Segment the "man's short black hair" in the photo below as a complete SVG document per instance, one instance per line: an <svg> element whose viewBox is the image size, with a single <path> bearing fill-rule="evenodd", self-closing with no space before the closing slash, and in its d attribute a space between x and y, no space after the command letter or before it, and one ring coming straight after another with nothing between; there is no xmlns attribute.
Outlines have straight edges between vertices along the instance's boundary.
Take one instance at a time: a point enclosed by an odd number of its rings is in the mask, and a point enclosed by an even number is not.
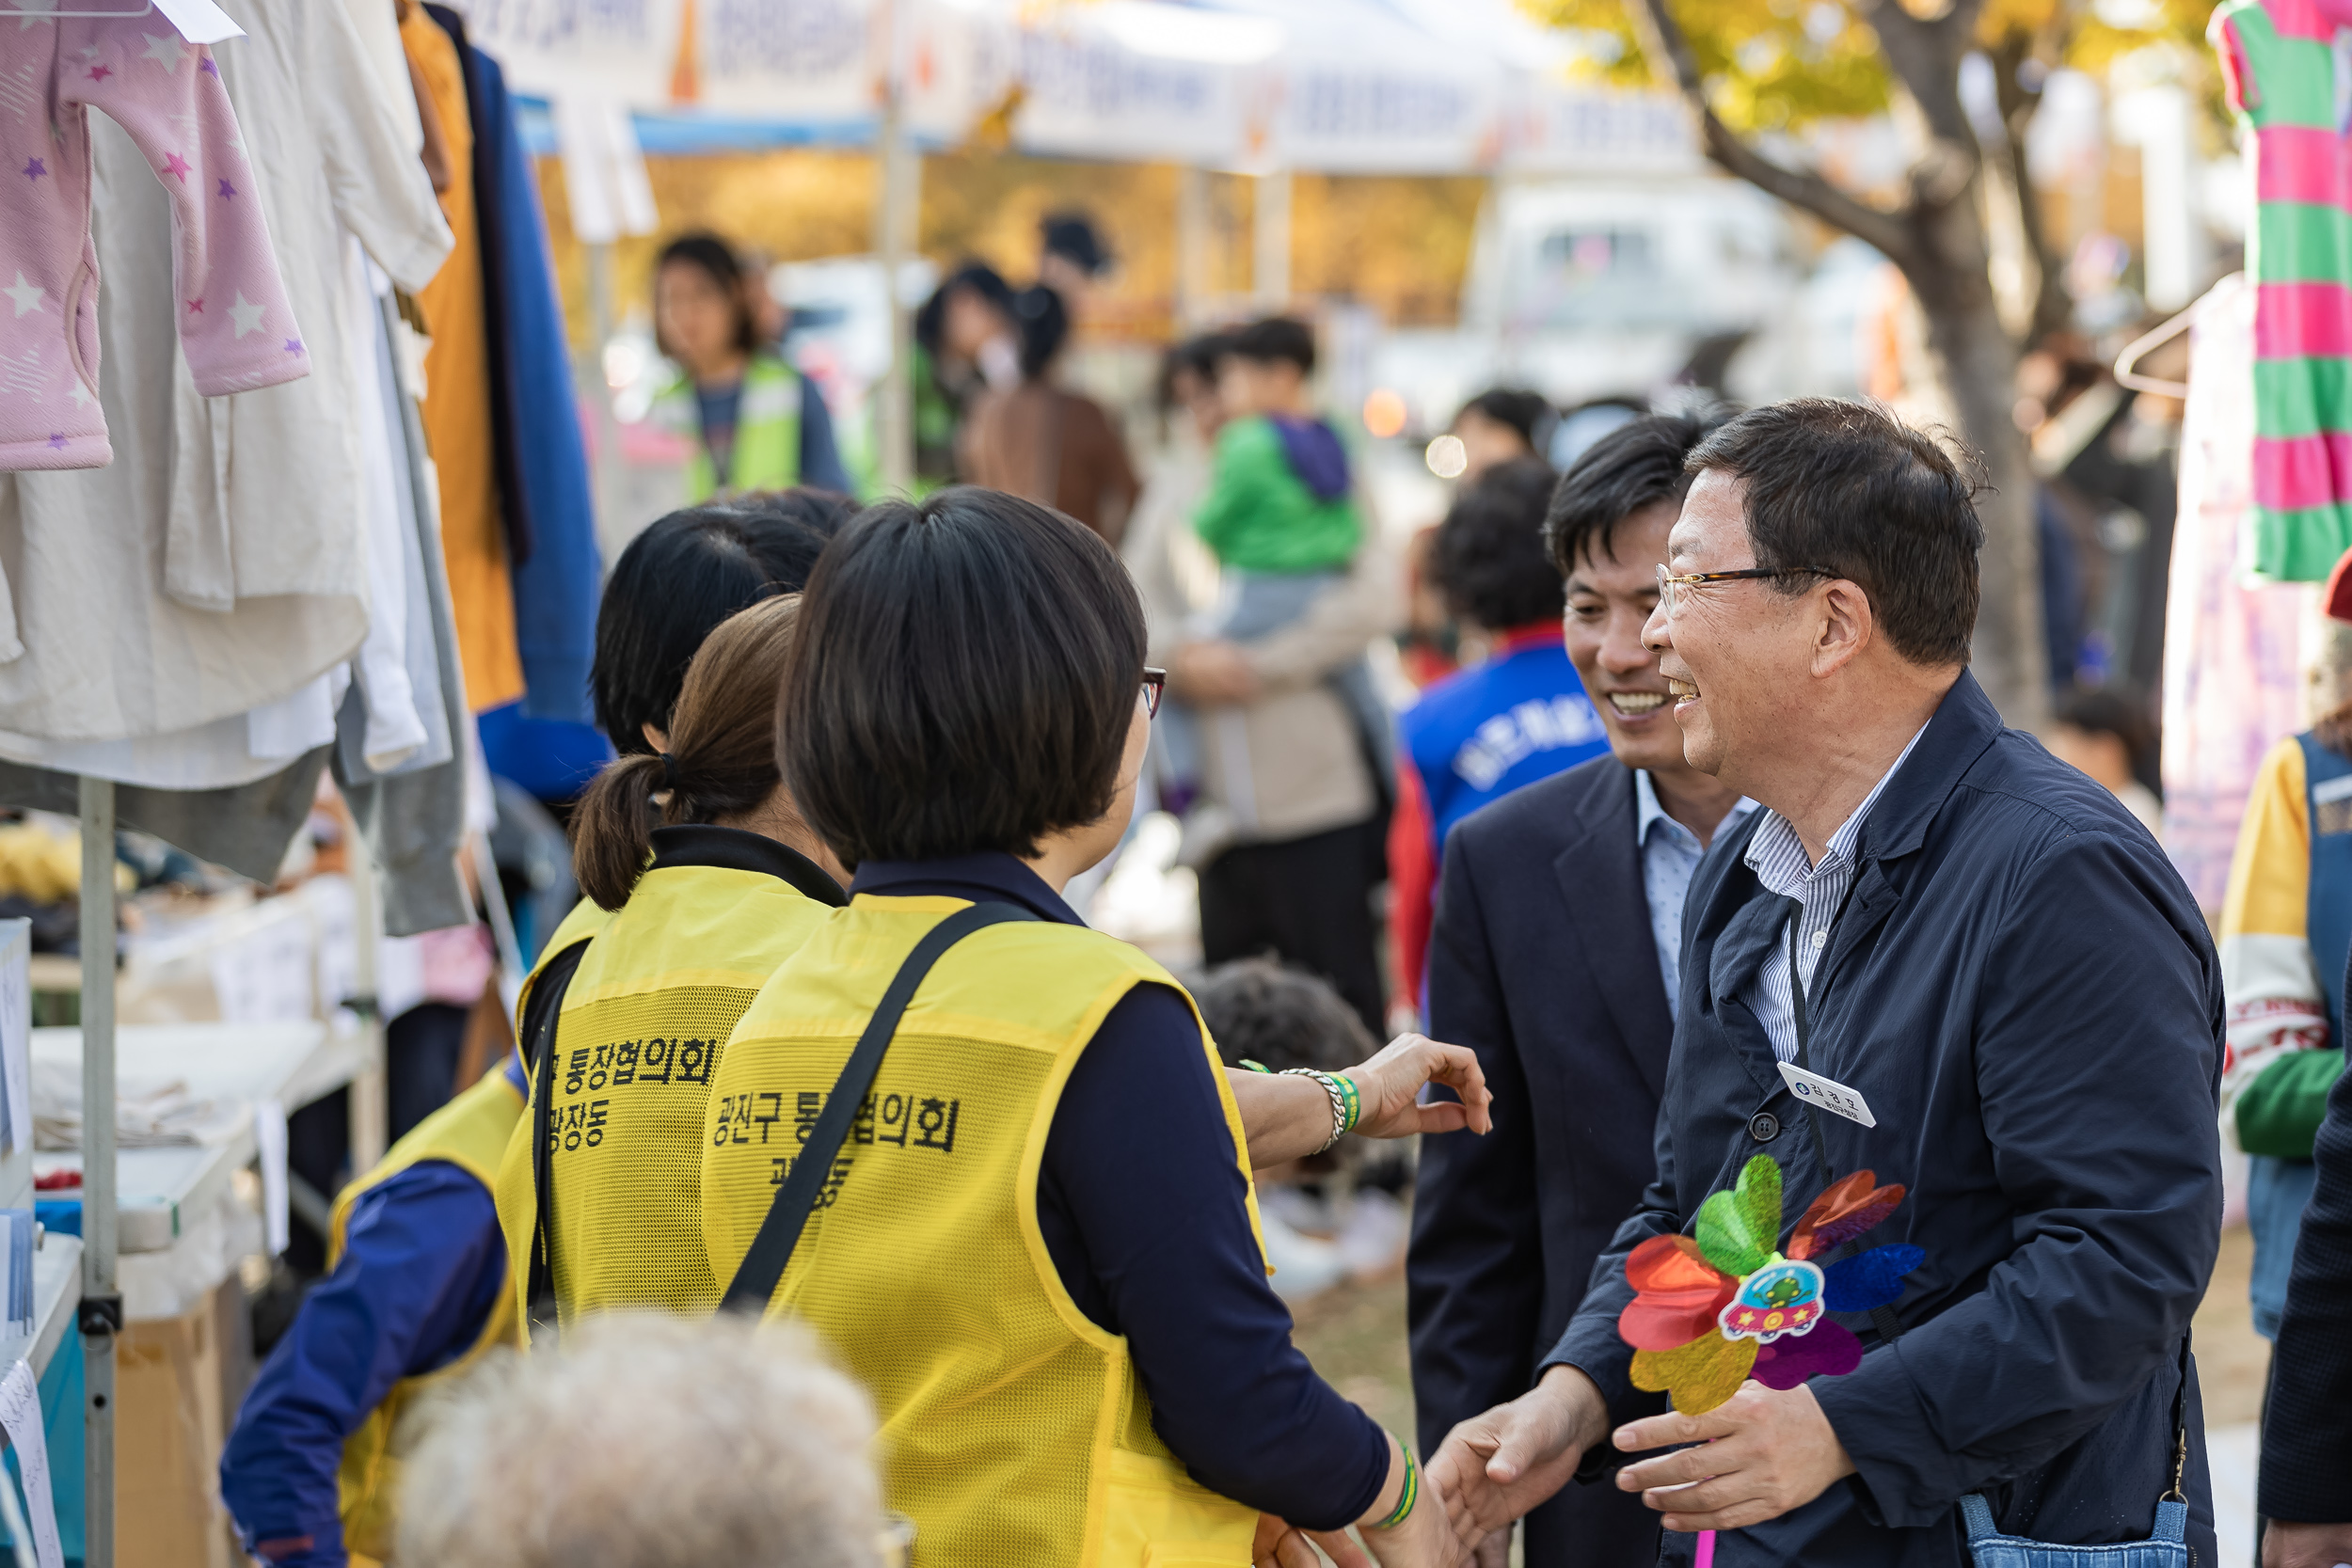
<svg viewBox="0 0 2352 1568"><path fill-rule="evenodd" d="M1156 387L1157 404L1164 414L1177 405L1176 377L1188 372L1209 387L1215 386L1217 361L1228 350L1230 339L1222 333L1206 333L1170 344L1163 353Z"/></svg>
<svg viewBox="0 0 2352 1568"><path fill-rule="evenodd" d="M1304 1068L1335 1073L1368 1059L1379 1048L1360 1018L1328 981L1263 958L1228 961L1205 972L1188 988L1223 1061L1230 1067L1249 1060L1277 1072Z"/></svg>
<svg viewBox="0 0 2352 1568"><path fill-rule="evenodd" d="M1295 318L1279 316L1253 322L1237 330L1225 341L1224 354L1260 364L1287 361L1296 365L1303 374L1312 374L1316 362L1315 334L1308 325Z"/></svg>
<svg viewBox="0 0 2352 1568"><path fill-rule="evenodd" d="M1500 630L1537 623L1557 624L1565 610L1563 580L1547 555L1545 541L1546 510L1556 480L1551 468L1538 459L1520 459L1496 466L1458 497L1438 530L1430 559L1431 578L1454 613L1486 629Z"/></svg>
<svg viewBox="0 0 2352 1568"><path fill-rule="evenodd" d="M2123 747L2136 774L2156 746L2156 728L2144 701L2108 687L2090 689L2074 687L2061 693L2057 704L2056 722L2088 734L2112 735Z"/></svg>
<svg viewBox="0 0 2352 1568"><path fill-rule="evenodd" d="M1735 410L1722 406L1703 412L1641 415L1595 440L1564 473L1554 492L1544 529L1552 563L1563 580L1573 573L1579 554L1614 561L1613 533L1629 515L1662 501L1680 503L1693 478L1685 466L1692 451L1733 417Z"/></svg>
<svg viewBox="0 0 2352 1568"><path fill-rule="evenodd" d="M689 665L711 630L736 612L767 595L800 592L829 539L854 509L849 499L818 489L765 493L756 503L689 508L667 515L638 533L616 560L600 600L590 684L597 724L624 754L652 752L642 732L645 723L667 732Z"/></svg>
<svg viewBox="0 0 2352 1568"><path fill-rule="evenodd" d="M1033 856L1044 836L1100 819L1113 803L1129 728L1137 715L1146 630L1138 594L1116 555L1099 536L1066 515L1008 494L960 485L914 502L885 501L862 512L828 549L809 580L783 687L779 722L781 771L803 817L845 861L925 860L989 850Z"/></svg>
<svg viewBox="0 0 2352 1568"><path fill-rule="evenodd" d="M1073 210L1051 214L1041 219L1041 248L1045 255L1063 257L1089 277L1099 277L1108 270L1114 258L1089 214Z"/></svg>
<svg viewBox="0 0 2352 1568"><path fill-rule="evenodd" d="M1693 450L1685 465L1693 475L1720 469L1742 482L1745 518L1758 566L1815 568L1859 584L1895 651L1915 664L1966 663L1980 598L1979 558L1985 532L1974 500L1979 488L1939 443L1874 402L1801 397L1754 409L1724 425ZM1781 593L1800 593L1813 584L1801 577L1773 579Z"/></svg>
<svg viewBox="0 0 2352 1568"><path fill-rule="evenodd" d="M1543 395L1527 389L1494 388L1476 395L1464 405L1461 413L1474 413L1518 432L1534 456L1546 457L1550 436L1558 421L1558 412Z"/></svg>

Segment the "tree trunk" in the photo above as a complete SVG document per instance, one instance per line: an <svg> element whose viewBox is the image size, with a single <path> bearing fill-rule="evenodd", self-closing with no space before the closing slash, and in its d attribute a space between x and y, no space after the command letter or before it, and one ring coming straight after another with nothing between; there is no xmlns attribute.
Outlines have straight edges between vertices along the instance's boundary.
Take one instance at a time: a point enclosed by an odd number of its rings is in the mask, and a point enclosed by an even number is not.
<svg viewBox="0 0 2352 1568"><path fill-rule="evenodd" d="M1980 564L1981 600L1973 648L1975 673L2010 725L2034 729L2047 719L2049 689L2035 505L2036 485L2025 439L2012 421L2018 353L1999 321L1986 269L1981 234L1969 235L1976 228L1972 203L1965 198L1921 226L1918 261L1905 269L1928 323L1929 345L1963 428L1958 434L1979 457L1990 489L1978 499L1986 536Z"/></svg>
<svg viewBox="0 0 2352 1568"><path fill-rule="evenodd" d="M1977 675L2010 724L2032 729L2045 721L2049 705L2033 479L2024 438L2013 422L2018 351L1998 319L1989 269L1989 247L1979 203L1983 158L1958 96L1958 62L1972 48L1982 0L1951 0L1938 18L1915 17L1899 0L1865 0L1889 68L1917 103L1931 143L1911 174L1911 199L1899 213L1870 206L1816 174L1780 165L1731 133L1709 107L1704 76L1668 0L1629 0L1627 8L1652 60L1663 62L1693 114L1707 155L1724 170L1868 243L1902 269L1927 316L1931 350L1962 427L1959 436L1980 455L1990 489L1978 499L1986 537L1980 562L1981 598L1974 642Z"/></svg>

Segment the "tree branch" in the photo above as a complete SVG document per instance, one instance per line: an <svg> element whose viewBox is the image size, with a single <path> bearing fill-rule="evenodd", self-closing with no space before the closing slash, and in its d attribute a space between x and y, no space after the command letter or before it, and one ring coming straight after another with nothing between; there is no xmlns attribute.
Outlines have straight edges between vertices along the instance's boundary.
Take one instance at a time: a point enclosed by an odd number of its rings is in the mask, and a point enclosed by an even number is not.
<svg viewBox="0 0 2352 1568"><path fill-rule="evenodd" d="M1899 264L1904 264L1914 247L1904 214L1887 213L1853 198L1818 175L1784 166L1740 140L1713 112L1707 100L1703 76L1689 41L1671 13L1667 0L1627 0L1627 10L1651 59L1668 65L1677 89L1698 119L1707 155L1729 173L1812 214L1833 227L1863 240Z"/></svg>
<svg viewBox="0 0 2352 1568"><path fill-rule="evenodd" d="M1863 0L1863 8L1893 72L1920 109L1931 137L1963 147L1972 156L1980 156L1980 150L1959 96L1957 67L1971 44L1981 0L1955 0L1944 16L1931 22L1915 17L1899 0Z"/></svg>

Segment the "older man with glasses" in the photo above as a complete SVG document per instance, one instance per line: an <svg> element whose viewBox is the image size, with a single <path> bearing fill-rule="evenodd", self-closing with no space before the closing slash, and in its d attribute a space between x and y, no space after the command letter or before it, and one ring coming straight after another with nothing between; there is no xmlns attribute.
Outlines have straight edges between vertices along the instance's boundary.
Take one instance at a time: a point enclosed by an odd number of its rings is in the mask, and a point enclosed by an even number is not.
<svg viewBox="0 0 2352 1568"><path fill-rule="evenodd" d="M2181 1560L2151 1535L2183 1534L2203 1562L2216 1554L2187 1327L2215 1259L2222 1195L2216 1111L2223 1016L2217 959L2198 908L2154 841L2109 794L2003 721L1967 669L1982 532L1968 483L1936 443L1868 404L1802 399L1745 414L1698 447L1645 640L1659 651L1690 765L1765 807L1720 836L1688 890L1674 1050L1656 1134L1657 1178L1597 1266L1587 1296L1524 1396L1457 1426L1430 1470L1467 1536L1497 1528L1579 1477L1641 1495L1663 1517L1666 1562L1960 1568L1971 1535L1994 1532L2051 1547L2145 1542L2146 1562ZM1670 1258L1723 1257L1727 1212L1753 1241L1750 1280L1788 1268L1784 1253L1825 1269L1876 1243L1897 1245L1874 1297L1829 1289L1804 1327L1758 1339L1720 1299L1671 1300ZM1842 1180L1841 1196L1886 1215L1865 1243L1790 1233L1815 1196ZM1636 1365L1619 1321L1647 1342L1669 1318L1698 1336ZM1786 1200L1773 1216L1756 1155L1778 1162Z"/></svg>

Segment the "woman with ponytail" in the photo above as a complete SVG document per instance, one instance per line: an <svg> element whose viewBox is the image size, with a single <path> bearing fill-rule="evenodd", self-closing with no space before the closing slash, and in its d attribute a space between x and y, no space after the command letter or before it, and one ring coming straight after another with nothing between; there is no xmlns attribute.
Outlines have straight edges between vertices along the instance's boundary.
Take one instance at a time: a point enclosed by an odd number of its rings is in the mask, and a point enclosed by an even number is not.
<svg viewBox="0 0 2352 1568"><path fill-rule="evenodd" d="M699 1147L713 1069L731 1029L769 974L840 904L848 872L803 821L777 770L776 696L800 603L796 595L765 598L720 624L691 660L660 752L620 756L590 785L574 816L576 874L586 895L610 915L596 933L551 955L537 973L523 1010L522 1043L535 1063L530 1105L499 1171L498 1200L520 1308L545 1322L610 1307L660 1307L695 1314L715 1307L720 1291L703 1259L698 1188ZM789 1107L772 1106L764 1132L785 1149L793 1132Z"/></svg>

